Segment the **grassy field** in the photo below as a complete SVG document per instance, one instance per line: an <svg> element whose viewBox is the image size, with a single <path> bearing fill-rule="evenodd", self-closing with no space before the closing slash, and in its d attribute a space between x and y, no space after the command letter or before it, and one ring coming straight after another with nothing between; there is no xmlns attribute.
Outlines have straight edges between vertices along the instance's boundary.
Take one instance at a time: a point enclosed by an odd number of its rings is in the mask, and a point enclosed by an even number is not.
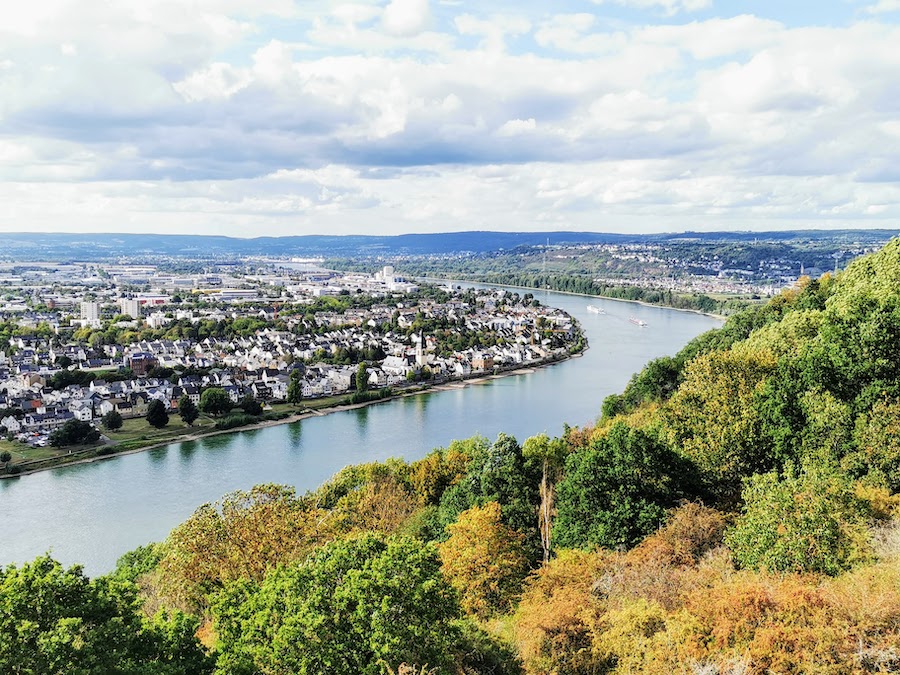
<svg viewBox="0 0 900 675"><path fill-rule="evenodd" d="M203 434L214 430L217 418L201 414L191 427L186 426L177 414L170 414L169 422L165 427L158 429L149 425L145 418L125 419L120 430L110 431L99 427L104 435L112 442L108 445L72 446L64 448L42 447L33 447L14 441L0 440L0 451L9 450L12 455L11 465L39 462L41 467L59 465L75 459L90 457L96 454L106 454L131 450L171 441L193 434ZM347 404L349 396L343 395L302 401L299 405L280 403L271 404L271 412L289 415L302 413L306 410L317 410ZM233 412L241 413L237 407Z"/></svg>
<svg viewBox="0 0 900 675"><path fill-rule="evenodd" d="M143 418L125 419L120 429L113 431L103 430L104 435L114 442L119 443L129 442L138 440L147 442L148 444L187 434L208 430L214 426L215 420L205 415L200 416L191 427L186 426L177 415L170 415L169 422L166 426L159 429L153 427Z"/></svg>
<svg viewBox="0 0 900 675"><path fill-rule="evenodd" d="M48 447L37 447L33 448L25 444L15 441L2 440L0 443L0 452L5 451L9 451L12 456L11 464L17 464L28 461L57 457L67 453L68 449L63 450L56 448Z"/></svg>

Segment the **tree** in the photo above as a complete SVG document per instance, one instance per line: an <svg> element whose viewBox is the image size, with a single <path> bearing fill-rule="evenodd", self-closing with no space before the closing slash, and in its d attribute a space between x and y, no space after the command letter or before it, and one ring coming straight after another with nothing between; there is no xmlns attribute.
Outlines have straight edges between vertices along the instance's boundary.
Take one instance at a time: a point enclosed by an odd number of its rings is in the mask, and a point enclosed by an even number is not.
<svg viewBox="0 0 900 675"><path fill-rule="evenodd" d="M0 462L2 462L4 466L4 470L8 468L9 463L12 459L12 454L8 451L2 451L0 454Z"/></svg>
<svg viewBox="0 0 900 675"><path fill-rule="evenodd" d="M448 526L449 538L438 545L443 572L460 596L460 602L466 611L484 618L496 612L508 612L518 595L529 567L522 534L503 524L500 505L496 502L490 502L481 507L474 507L460 514L458 521Z"/></svg>
<svg viewBox="0 0 900 675"><path fill-rule="evenodd" d="M867 417L859 420L855 434L857 450L843 459L842 465L858 476L867 474L870 479L882 483L893 493L900 492L900 420L900 400L881 400L871 408Z"/></svg>
<svg viewBox="0 0 900 675"><path fill-rule="evenodd" d="M290 376L287 392L287 402L295 405L301 403L303 396L303 389L302 382L299 370L294 369Z"/></svg>
<svg viewBox="0 0 900 675"><path fill-rule="evenodd" d="M366 362L364 361L358 365L356 376L356 386L357 392L362 393L368 391L368 374Z"/></svg>
<svg viewBox="0 0 900 675"><path fill-rule="evenodd" d="M197 621L179 612L150 619L142 618L136 585L106 577L89 580L78 566L66 569L47 555L19 567L10 566L0 571L0 673L22 673L103 675L110 673L144 673L148 675L199 675L210 672L210 662L195 636Z"/></svg>
<svg viewBox="0 0 900 675"><path fill-rule="evenodd" d="M733 348L726 351L714 351L695 358L685 368L684 381L670 400L668 419L673 446L679 447L703 472L720 497L727 501L739 495L742 477L773 468L774 458L764 433L763 417L755 405L767 379L775 371L776 359L769 349Z"/></svg>
<svg viewBox="0 0 900 675"><path fill-rule="evenodd" d="M254 398L251 394L246 394L238 405L243 411L243 412L249 415L257 416L262 414L263 410L262 404Z"/></svg>
<svg viewBox="0 0 900 675"><path fill-rule="evenodd" d="M161 428L167 425L169 421L169 416L164 403L158 399L154 399L149 403L146 415L146 419L149 424L155 428Z"/></svg>
<svg viewBox="0 0 900 675"><path fill-rule="evenodd" d="M524 534L537 545L537 522L535 515L538 503L539 469L535 463L523 457L522 449L514 437L501 433L492 445L472 443L470 460L465 478L445 491L441 498L440 509L440 520L445 524L455 521L460 513L473 506L491 501L500 503L504 523Z"/></svg>
<svg viewBox="0 0 900 675"><path fill-rule="evenodd" d="M224 414L231 410L232 404L230 397L222 388L217 388L213 387L205 390L201 395L199 408L204 413L216 416Z"/></svg>
<svg viewBox="0 0 900 675"><path fill-rule="evenodd" d="M199 415L199 411L191 398L187 395L183 395L179 400L178 405L178 414L186 425L191 426L198 417Z"/></svg>
<svg viewBox="0 0 900 675"><path fill-rule="evenodd" d="M552 519L555 514L555 489L562 470L567 452L567 446L564 439L551 439L544 433L526 440L523 446L523 457L537 461L541 464L540 502L538 513L539 528L543 553L543 561L545 565L549 562L551 550Z"/></svg>
<svg viewBox="0 0 900 675"><path fill-rule="evenodd" d="M121 415L117 410L112 410L103 415L101 422L103 426L108 430L116 430L121 428L123 424L123 420Z"/></svg>
<svg viewBox="0 0 900 675"><path fill-rule="evenodd" d="M327 544L303 562L274 569L261 584L238 580L219 595L213 610L218 638L220 672L343 673L382 675L385 665L395 669L401 664L427 664L444 672L458 672L452 665L452 648L459 639L459 628L454 623L460 614L454 593L441 574L439 560L434 548L407 537L380 538L372 533Z"/></svg>
<svg viewBox="0 0 900 675"><path fill-rule="evenodd" d="M688 466L658 438L643 430L631 428L620 421L587 449L569 455L565 463L565 476L558 486L558 514L553 529L554 538L561 547L585 547L600 546L613 549L623 546L632 547L648 534L656 530L665 518L667 508L674 506L678 499L691 496L690 488L693 478Z"/></svg>
<svg viewBox="0 0 900 675"><path fill-rule="evenodd" d="M741 515L726 538L735 560L741 567L774 572L813 572L835 575L845 570L868 555L866 540L866 507L854 494L849 481L829 468L811 467L798 471L789 463L781 477L775 471L748 478L742 494L745 504Z"/></svg>
<svg viewBox="0 0 900 675"><path fill-rule="evenodd" d="M54 447L61 447L96 442L100 436L100 432L89 423L75 419L70 419L60 428L51 433L49 439L50 445Z"/></svg>
<svg viewBox="0 0 900 675"><path fill-rule="evenodd" d="M183 523L171 532L165 546L165 555L160 564L166 592L182 605L205 610L209 594L222 589L228 583L242 578L261 583L267 572L280 563L288 564L309 554L313 548L331 537L326 513L296 496L294 488L271 484L256 485L249 491L238 491L227 494L216 503L202 505Z"/></svg>

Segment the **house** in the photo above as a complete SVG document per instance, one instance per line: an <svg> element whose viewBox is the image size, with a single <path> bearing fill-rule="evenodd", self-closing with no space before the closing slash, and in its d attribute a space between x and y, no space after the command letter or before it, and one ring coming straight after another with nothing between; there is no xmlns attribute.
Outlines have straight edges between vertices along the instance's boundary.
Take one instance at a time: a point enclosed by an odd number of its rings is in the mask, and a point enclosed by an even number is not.
<svg viewBox="0 0 900 675"><path fill-rule="evenodd" d="M472 368L475 370L484 371L493 370L494 364L494 359L489 353L481 352L473 355L472 362Z"/></svg>
<svg viewBox="0 0 900 675"><path fill-rule="evenodd" d="M22 424L14 416L10 415L0 420L0 426L4 427L8 433L17 433L22 429Z"/></svg>
<svg viewBox="0 0 900 675"><path fill-rule="evenodd" d="M86 402L82 401L72 403L74 404L70 406L70 410L74 415L75 419L85 422L91 422L93 419L93 406Z"/></svg>
<svg viewBox="0 0 900 675"><path fill-rule="evenodd" d="M255 399L263 401L269 400L273 397L271 388L261 381L259 382L255 382L251 385L250 389Z"/></svg>
<svg viewBox="0 0 900 675"><path fill-rule="evenodd" d="M233 404L238 404L243 396L242 389L237 385L233 384L222 387L226 394L228 394L229 398Z"/></svg>

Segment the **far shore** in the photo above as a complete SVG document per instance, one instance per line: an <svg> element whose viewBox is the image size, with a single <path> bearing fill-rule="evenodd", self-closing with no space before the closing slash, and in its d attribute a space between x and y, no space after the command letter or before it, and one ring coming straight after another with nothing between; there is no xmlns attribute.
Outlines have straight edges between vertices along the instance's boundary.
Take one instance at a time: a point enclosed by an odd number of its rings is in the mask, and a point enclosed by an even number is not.
<svg viewBox="0 0 900 675"><path fill-rule="evenodd" d="M667 309L674 311L686 312L714 318L723 321L727 320L727 316L695 309L674 307L666 304L649 303L645 301L624 299L607 296L551 289L542 289L512 284L501 284L469 279L457 279L426 277L421 277L424 281L460 284L460 285L468 283L501 288L513 288L535 292L549 292L567 295L641 305L646 307Z"/></svg>
<svg viewBox="0 0 900 675"><path fill-rule="evenodd" d="M298 422L306 419L360 408L391 401L396 399L444 391L451 391L511 376L532 374L538 369L558 364L582 355L584 351L574 354L569 354L560 358L525 364L519 367L494 373L477 373L467 378L450 380L436 384L423 384L407 390L400 390L388 397L354 404L342 404L316 409L308 409L278 420L267 420L230 429L215 429L193 432L106 455L94 455L87 457L72 455L72 460L66 461L67 455L59 455L59 462L32 468L24 468L17 474L0 474L0 479L9 479L59 468L108 460L174 444L188 442L224 434L231 434ZM83 451L89 452L115 444L108 444Z"/></svg>

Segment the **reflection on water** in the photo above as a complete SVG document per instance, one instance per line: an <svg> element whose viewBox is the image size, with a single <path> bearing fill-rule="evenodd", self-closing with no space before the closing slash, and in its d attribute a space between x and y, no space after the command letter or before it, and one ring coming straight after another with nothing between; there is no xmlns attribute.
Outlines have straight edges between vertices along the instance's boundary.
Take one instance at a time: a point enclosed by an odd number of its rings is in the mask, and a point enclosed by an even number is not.
<svg viewBox="0 0 900 675"><path fill-rule="evenodd" d="M3 534L0 540L0 565L28 560L50 549L65 565L81 561L90 575L109 571L119 555L149 541L160 540L204 502L214 502L225 493L267 482L291 484L301 493L315 488L346 464L379 461L395 455L413 460L456 439L481 434L492 440L502 431L523 439L541 432L559 436L565 422L578 426L596 419L604 396L621 391L632 374L657 355L672 354L693 337L719 324L708 317L662 309L549 293L548 304L564 308L580 320L592 346L583 357L523 375L411 397L283 425L219 435L95 463L66 467L17 479L0 481L0 511L3 515ZM587 303L603 307L608 315L587 314ZM630 315L649 323L643 330L626 320Z"/></svg>
<svg viewBox="0 0 900 675"><path fill-rule="evenodd" d="M364 436L366 432L368 424L370 406L367 406L359 408L353 410L353 415L356 422L357 430L360 436Z"/></svg>
<svg viewBox="0 0 900 675"><path fill-rule="evenodd" d="M302 420L286 425L289 446L292 450L296 450L300 449L302 441Z"/></svg>

